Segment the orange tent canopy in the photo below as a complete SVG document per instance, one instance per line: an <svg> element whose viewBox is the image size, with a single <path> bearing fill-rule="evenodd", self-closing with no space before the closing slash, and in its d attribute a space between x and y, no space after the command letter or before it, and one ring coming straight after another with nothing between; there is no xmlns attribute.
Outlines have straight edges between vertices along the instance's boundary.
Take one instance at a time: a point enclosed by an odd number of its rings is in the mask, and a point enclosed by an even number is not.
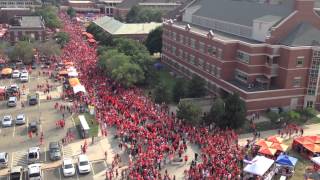
<svg viewBox="0 0 320 180"><path fill-rule="evenodd" d="M262 148L264 147L260 148L258 152L262 154L274 156L277 150L272 148Z"/></svg>
<svg viewBox="0 0 320 180"><path fill-rule="evenodd" d="M277 143L273 143L271 146L271 148L275 149L279 151L286 152L288 150L289 146L283 144Z"/></svg>
<svg viewBox="0 0 320 180"><path fill-rule="evenodd" d="M70 78L69 81L69 83L71 87L76 87L74 86L80 85L80 82L78 78Z"/></svg>
<svg viewBox="0 0 320 180"><path fill-rule="evenodd" d="M302 137L295 138L294 141L298 143L303 145L306 144L314 144L313 140L309 138L307 137L309 136L300 136Z"/></svg>
<svg viewBox="0 0 320 180"><path fill-rule="evenodd" d="M74 63L72 62L67 62L69 61L63 63L66 65L74 65Z"/></svg>
<svg viewBox="0 0 320 180"><path fill-rule="evenodd" d="M282 143L283 142L283 138L278 137L274 136L271 136L266 139L269 141L275 143Z"/></svg>
<svg viewBox="0 0 320 180"><path fill-rule="evenodd" d="M307 138L310 140L312 140L310 141L317 144L320 143L320 136L315 136L317 135L313 136L304 136Z"/></svg>
<svg viewBox="0 0 320 180"><path fill-rule="evenodd" d="M266 141L263 139L258 140L255 144L256 145L262 147L270 147L272 144L272 142Z"/></svg>
<svg viewBox="0 0 320 180"><path fill-rule="evenodd" d="M315 144L304 144L303 147L314 153L319 153L320 151L320 146Z"/></svg>
<svg viewBox="0 0 320 180"><path fill-rule="evenodd" d="M2 68L1 74L3 75L7 75L12 73L12 69L10 68L4 68L3 70Z"/></svg>

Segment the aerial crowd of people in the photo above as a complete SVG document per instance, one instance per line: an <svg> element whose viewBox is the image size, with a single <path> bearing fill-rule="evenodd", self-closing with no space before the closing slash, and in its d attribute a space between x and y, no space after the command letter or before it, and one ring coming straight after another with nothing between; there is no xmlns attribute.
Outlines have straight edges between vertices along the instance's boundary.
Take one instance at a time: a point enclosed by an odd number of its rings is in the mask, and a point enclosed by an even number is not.
<svg viewBox="0 0 320 180"><path fill-rule="evenodd" d="M64 23L63 31L67 32L70 36L70 42L64 46L62 55L60 56L61 61L69 61L74 62L77 69L78 69L80 82L85 86L87 93L74 102L95 106L95 111L96 119L101 126L102 134L107 135L106 126L112 126L117 128L116 137L119 141L119 147L125 149L129 157L128 169L126 175L130 179L177 179L174 174L169 174L166 170L166 164L176 161L182 162L190 160L190 164L185 172L185 178L190 180L207 179L240 179L241 171L240 167L243 157L243 153L237 143L237 134L232 130L221 130L217 128L201 127L194 127L185 123L167 112L169 111L161 105L156 104L148 97L143 94L142 90L137 87L127 88L123 88L121 85L107 77L97 65L97 59L96 47L90 45L82 38L82 32L85 30L83 26L77 22L71 20L66 14L61 12L60 17ZM193 157L188 157L185 152L189 146L188 144L193 144L199 147L200 151ZM116 173L118 176L118 169L111 169L107 179L113 179Z"/></svg>

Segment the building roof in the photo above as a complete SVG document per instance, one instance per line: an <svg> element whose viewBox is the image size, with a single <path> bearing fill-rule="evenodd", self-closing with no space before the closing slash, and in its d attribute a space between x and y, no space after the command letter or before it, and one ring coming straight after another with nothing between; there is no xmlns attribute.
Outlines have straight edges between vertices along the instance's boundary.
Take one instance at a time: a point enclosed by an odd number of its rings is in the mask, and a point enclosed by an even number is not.
<svg viewBox="0 0 320 180"><path fill-rule="evenodd" d="M320 38L319 33L320 35L320 30L315 27L309 23L307 22L303 22L299 24L291 31L290 31L286 37L280 41L280 43L285 45L292 46L311 46L317 44L319 45L320 43Z"/></svg>
<svg viewBox="0 0 320 180"><path fill-rule="evenodd" d="M155 22L147 23L136 23L128 24L118 21L113 18L107 16L103 16L105 17L100 18L93 22L102 28L109 33L113 35L135 34L148 34L149 32L157 27L162 25L162 23L153 23Z"/></svg>
<svg viewBox="0 0 320 180"><path fill-rule="evenodd" d="M283 18L288 16L293 11L294 7L294 0L281 0L279 4L262 3L252 0L198 0L189 7L199 6L200 7L193 15L215 19L228 22L242 25L251 27L253 20L267 15L278 16Z"/></svg>
<svg viewBox="0 0 320 180"><path fill-rule="evenodd" d="M44 25L41 17L39 16L21 16L20 22L20 26L23 27L31 28L38 27L43 27Z"/></svg>
<svg viewBox="0 0 320 180"><path fill-rule="evenodd" d="M116 6L119 8L129 9L140 2L138 1L140 0L124 0L119 4Z"/></svg>
<svg viewBox="0 0 320 180"><path fill-rule="evenodd" d="M89 4L93 2L92 1L82 0L69 0L69 3L76 4L76 3L80 3L84 4L85 3Z"/></svg>
<svg viewBox="0 0 320 180"><path fill-rule="evenodd" d="M140 5L148 6L149 5L178 5L182 4L182 3L187 0L170 0L172 1L164 0L123 0L122 3L118 4L117 7L120 8L129 9L134 6L139 4Z"/></svg>

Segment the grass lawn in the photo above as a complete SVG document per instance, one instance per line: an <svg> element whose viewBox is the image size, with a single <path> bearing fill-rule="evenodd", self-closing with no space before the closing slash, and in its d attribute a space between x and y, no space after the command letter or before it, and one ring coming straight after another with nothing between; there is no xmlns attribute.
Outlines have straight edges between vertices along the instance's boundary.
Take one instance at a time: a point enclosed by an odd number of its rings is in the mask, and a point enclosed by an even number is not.
<svg viewBox="0 0 320 180"><path fill-rule="evenodd" d="M298 161L295 168L295 172L291 179L289 180L302 180L304 179L305 169L310 166L312 166L312 163L306 158L302 156L298 153L290 148L288 152L290 156L294 157L298 159ZM292 143L293 140L291 139L287 140L286 140L282 143L288 145L290 147Z"/></svg>
<svg viewBox="0 0 320 180"><path fill-rule="evenodd" d="M98 134L99 130L99 125L96 121L94 116L89 114L90 113L84 113L79 115L84 115L87 122L90 128L89 133L89 137L95 136L95 138ZM77 127L78 129L80 125L80 121L77 115L74 119L75 123Z"/></svg>

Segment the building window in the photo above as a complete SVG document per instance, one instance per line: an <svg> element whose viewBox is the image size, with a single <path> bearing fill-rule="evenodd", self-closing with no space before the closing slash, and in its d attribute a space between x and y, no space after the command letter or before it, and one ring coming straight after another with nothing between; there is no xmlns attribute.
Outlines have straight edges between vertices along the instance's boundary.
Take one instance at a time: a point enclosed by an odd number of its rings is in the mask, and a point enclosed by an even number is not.
<svg viewBox="0 0 320 180"><path fill-rule="evenodd" d="M179 37L179 42L183 44L184 38L182 34L180 34Z"/></svg>
<svg viewBox="0 0 320 180"><path fill-rule="evenodd" d="M218 57L220 59L222 59L223 55L223 50L220 48L218 48L217 58Z"/></svg>
<svg viewBox="0 0 320 180"><path fill-rule="evenodd" d="M210 56L216 56L216 47L210 46L209 45L207 51Z"/></svg>
<svg viewBox="0 0 320 180"><path fill-rule="evenodd" d="M313 108L313 106L314 102L312 101L307 101L307 108Z"/></svg>
<svg viewBox="0 0 320 180"><path fill-rule="evenodd" d="M203 69L202 68L204 67L204 63L203 59L199 58L198 63L199 68Z"/></svg>
<svg viewBox="0 0 320 180"><path fill-rule="evenodd" d="M249 64L250 60L250 56L246 53L242 51L237 51L237 55L236 56L238 60L244 63Z"/></svg>
<svg viewBox="0 0 320 180"><path fill-rule="evenodd" d="M179 51L178 55L181 59L183 57L183 53L182 49L179 49L178 53Z"/></svg>
<svg viewBox="0 0 320 180"><path fill-rule="evenodd" d="M174 46L172 46L172 54L176 55L176 47Z"/></svg>
<svg viewBox="0 0 320 180"><path fill-rule="evenodd" d="M195 48L195 39L191 38L190 41L190 46L193 48Z"/></svg>
<svg viewBox="0 0 320 180"><path fill-rule="evenodd" d="M205 52L205 43L201 42L199 42L199 51L203 53Z"/></svg>
<svg viewBox="0 0 320 180"><path fill-rule="evenodd" d="M172 32L172 38L175 42L176 40L176 32Z"/></svg>
<svg viewBox="0 0 320 180"><path fill-rule="evenodd" d="M194 55L190 55L189 57L190 61L191 64L195 65L195 56Z"/></svg>
<svg viewBox="0 0 320 180"><path fill-rule="evenodd" d="M221 68L218 67L217 69L217 73L216 77L219 78L221 77Z"/></svg>
<svg viewBox="0 0 320 180"><path fill-rule="evenodd" d="M293 87L300 87L301 85L302 78L300 77L294 77L293 81L292 84L293 82Z"/></svg>
<svg viewBox="0 0 320 180"><path fill-rule="evenodd" d="M189 58L188 52L184 52L184 60L188 60Z"/></svg>
<svg viewBox="0 0 320 180"><path fill-rule="evenodd" d="M302 56L298 57L296 59L296 67L303 67L304 65L304 57Z"/></svg>
<svg viewBox="0 0 320 180"><path fill-rule="evenodd" d="M210 73L214 76L216 75L215 72L216 74L215 65L211 65L211 69Z"/></svg>
<svg viewBox="0 0 320 180"><path fill-rule="evenodd" d="M236 68L235 75L235 79L240 81L243 82L247 83L248 78L247 74L237 69Z"/></svg>

